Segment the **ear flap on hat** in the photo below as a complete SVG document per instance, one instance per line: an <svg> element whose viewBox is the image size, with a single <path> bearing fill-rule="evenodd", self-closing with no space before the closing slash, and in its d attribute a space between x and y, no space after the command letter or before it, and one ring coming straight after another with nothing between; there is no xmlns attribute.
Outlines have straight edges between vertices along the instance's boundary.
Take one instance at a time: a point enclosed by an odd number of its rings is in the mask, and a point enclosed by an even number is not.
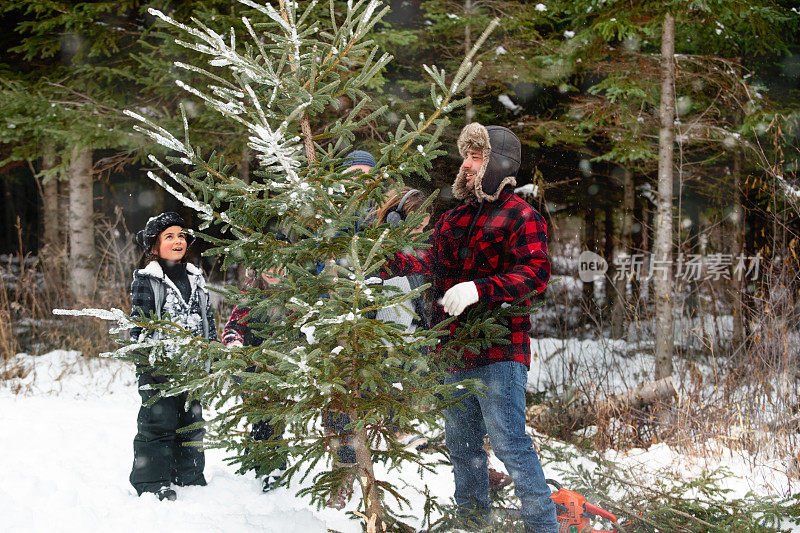
<svg viewBox="0 0 800 533"><path fill-rule="evenodd" d="M487 195L491 196L497 191L498 187L505 177L516 177L519 168L519 164L514 162L508 158L500 155L496 155L493 153L490 157L486 172L482 181L482 191Z"/></svg>
<svg viewBox="0 0 800 533"><path fill-rule="evenodd" d="M468 152L472 150L476 150L481 152L483 156L483 163L476 176L475 180L471 186L467 186L467 178L463 166L460 167L458 174L452 186L453 196L459 200L480 199L477 188L485 173L489 162L489 156L491 149L490 138L486 127L477 122L473 122L464 127L459 136L457 143L460 155L465 158Z"/></svg>
<svg viewBox="0 0 800 533"><path fill-rule="evenodd" d="M392 209L386 216L386 222L394 227L399 227L399 226L403 219L402 215L395 209Z"/></svg>
<svg viewBox="0 0 800 533"><path fill-rule="evenodd" d="M133 238L134 243L144 250L145 252L149 251L149 247L147 245L146 241L145 230L141 230L135 234Z"/></svg>
<svg viewBox="0 0 800 533"><path fill-rule="evenodd" d="M479 183L476 183L476 192L479 198L489 201L496 200L501 189L507 185L516 185L516 176L519 170L521 159L521 144L517 136L507 128L500 126L486 126L491 146L491 151L486 169Z"/></svg>
<svg viewBox="0 0 800 533"><path fill-rule="evenodd" d="M414 194L420 191L416 189L411 189L405 193L397 205L390 209L390 210L386 216L386 222L395 227L399 227L400 223L406 218L407 214L404 208L406 201Z"/></svg>

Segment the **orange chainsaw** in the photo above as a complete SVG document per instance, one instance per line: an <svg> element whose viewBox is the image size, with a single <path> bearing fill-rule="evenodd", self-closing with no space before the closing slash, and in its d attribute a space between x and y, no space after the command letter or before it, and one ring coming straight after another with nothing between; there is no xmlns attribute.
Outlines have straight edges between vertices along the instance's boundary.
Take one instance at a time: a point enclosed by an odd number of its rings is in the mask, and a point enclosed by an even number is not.
<svg viewBox="0 0 800 533"><path fill-rule="evenodd" d="M585 497L578 493L564 488L559 482L547 478L546 482L557 489L551 495L551 499L556 503L557 521L559 525L559 533L621 533L625 531L618 523L617 517L612 513L586 501ZM599 530L591 528L591 518L596 516L605 518L613 524L614 530Z"/></svg>

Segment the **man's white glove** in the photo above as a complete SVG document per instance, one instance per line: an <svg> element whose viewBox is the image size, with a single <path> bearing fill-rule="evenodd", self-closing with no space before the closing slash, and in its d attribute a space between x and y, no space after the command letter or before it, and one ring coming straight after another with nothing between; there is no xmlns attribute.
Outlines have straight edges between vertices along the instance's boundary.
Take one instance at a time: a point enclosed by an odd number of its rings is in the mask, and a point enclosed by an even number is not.
<svg viewBox="0 0 800 533"><path fill-rule="evenodd" d="M457 316L461 314L465 308L478 302L479 298L477 287L473 281L462 282L455 285L446 291L439 303L443 306L445 312L452 316Z"/></svg>

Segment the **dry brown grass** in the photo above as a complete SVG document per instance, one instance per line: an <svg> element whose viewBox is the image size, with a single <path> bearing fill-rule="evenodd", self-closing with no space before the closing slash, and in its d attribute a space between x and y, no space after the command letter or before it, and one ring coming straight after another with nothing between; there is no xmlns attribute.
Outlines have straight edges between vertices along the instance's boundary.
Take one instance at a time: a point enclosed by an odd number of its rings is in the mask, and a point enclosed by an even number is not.
<svg viewBox="0 0 800 533"><path fill-rule="evenodd" d="M31 278L25 271L25 257L20 254L18 258L9 258L8 272L5 271L5 264L0 272L2 279L0 283L0 380L5 380L25 377L26 370L16 362L14 358L21 348L18 336L18 325L21 321L20 318L25 315L24 300L20 301L16 296L19 292L23 277ZM11 272L11 263L15 259L20 265L20 273L15 284Z"/></svg>
<svg viewBox="0 0 800 533"><path fill-rule="evenodd" d="M13 313L12 302L9 298L7 287L5 283L0 285L0 358L4 365L19 351L19 347L16 336L13 330L13 324L12 319Z"/></svg>
<svg viewBox="0 0 800 533"><path fill-rule="evenodd" d="M18 253L13 265L5 265L5 276L9 281L0 285L0 350L3 366L0 370L0 379L19 377L25 370L14 364L14 356L21 351L36 354L58 349L78 350L86 357L94 357L101 353L114 350L117 345L109 334L107 323L95 318L55 317L52 309L85 307L130 309L129 289L131 273L138 259L137 251L129 236L121 211L117 210L113 218L99 220L97 224L98 264L94 294L85 302L76 302L69 292L65 278L66 253L62 250L46 250L35 260Z"/></svg>
<svg viewBox="0 0 800 533"><path fill-rule="evenodd" d="M712 331L702 328L689 332L692 342L676 346L674 380L679 396L666 405L653 405L637 410L611 411L595 408L595 426L585 431L536 426L539 430L558 436L582 440L598 450L645 448L661 442L698 459L717 459L730 451L752 465L769 466L791 479L800 479L800 270L784 265L762 273L758 290L747 301L747 329L744 345L733 346L715 319L729 312L721 306L719 311L706 307L704 311L714 318ZM617 345L603 337L604 325L598 322L595 340L603 344L603 354L592 360L593 365L585 366L580 357L565 357L556 385L560 398L551 402L557 413L574 412L577 405L601 406L610 393L619 390L619 376L626 374L625 365L637 365L648 360L647 356L637 358L636 354L647 353L647 346ZM635 380L623 378L623 386L630 389L650 379L652 368L644 368ZM646 309L641 309L643 318L648 316ZM532 413L531 421L541 413Z"/></svg>

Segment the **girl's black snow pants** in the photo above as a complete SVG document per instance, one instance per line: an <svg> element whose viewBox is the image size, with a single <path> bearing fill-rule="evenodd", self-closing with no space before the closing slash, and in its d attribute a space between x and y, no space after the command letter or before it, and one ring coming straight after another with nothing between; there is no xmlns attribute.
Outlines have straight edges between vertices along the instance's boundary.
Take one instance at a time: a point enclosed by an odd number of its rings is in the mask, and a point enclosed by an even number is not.
<svg viewBox="0 0 800 533"><path fill-rule="evenodd" d="M141 386L167 382L165 378L143 372L138 374L139 392L142 399L142 404L137 417L137 434L134 440L134 460L129 480L140 495L144 492L156 492L163 487L167 487L171 484L182 485L206 485L203 473L205 464L204 452L195 445L202 442L205 430L201 428L186 432L177 432L182 428L203 420L201 404L195 400L185 409L186 395L162 398L148 406L144 405L158 390L142 390Z"/></svg>

